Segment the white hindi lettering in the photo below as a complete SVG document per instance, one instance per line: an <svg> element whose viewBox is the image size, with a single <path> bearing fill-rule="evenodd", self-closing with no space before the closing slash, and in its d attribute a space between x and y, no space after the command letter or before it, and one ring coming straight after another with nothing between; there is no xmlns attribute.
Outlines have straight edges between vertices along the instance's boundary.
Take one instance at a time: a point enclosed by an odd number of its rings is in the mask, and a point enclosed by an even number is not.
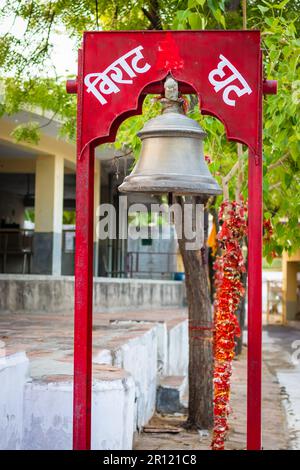
<svg viewBox="0 0 300 470"><path fill-rule="evenodd" d="M137 76L137 74L142 74L148 71L151 67L147 62L143 65L138 65L140 60L144 59L142 52L143 48L142 46L138 46L119 58L115 61L101 73L92 73L85 75L84 82L87 88L88 93L92 92L92 93L103 106L107 101L103 95L108 95L120 92L120 89L117 84L133 84L133 78Z"/></svg>
<svg viewBox="0 0 300 470"><path fill-rule="evenodd" d="M252 92L251 88L243 77L233 65L221 54L219 57L220 61L218 64L216 69L214 69L209 73L208 78L209 82L213 85L216 93L223 89L223 93L222 98L225 103L230 106L235 106L237 101L229 97L230 92L235 92L238 97L240 97L246 94L250 95ZM231 72L227 78L223 68L227 67ZM231 83L237 79L242 87ZM217 76L222 80L215 80Z"/></svg>

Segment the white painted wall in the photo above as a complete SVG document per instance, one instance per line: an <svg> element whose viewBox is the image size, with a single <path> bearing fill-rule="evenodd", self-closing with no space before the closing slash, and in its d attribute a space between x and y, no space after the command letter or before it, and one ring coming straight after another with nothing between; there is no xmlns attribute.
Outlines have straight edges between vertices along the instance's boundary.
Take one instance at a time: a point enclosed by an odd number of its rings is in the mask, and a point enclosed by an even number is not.
<svg viewBox="0 0 300 470"><path fill-rule="evenodd" d="M6 356L4 348L0 348L0 353L3 353L0 357L0 449L5 450L17 450L21 448L23 431L23 396L24 388L28 375L28 369L29 361L24 352L20 352Z"/></svg>
<svg viewBox="0 0 300 470"><path fill-rule="evenodd" d="M129 372L133 379L135 384L135 405L134 416L135 428L139 429L150 420L155 410L157 378L158 336L157 326L153 323L153 327L139 335L129 339L122 345L114 351L102 350L93 357L93 362L100 364L110 364Z"/></svg>
<svg viewBox="0 0 300 470"><path fill-rule="evenodd" d="M114 365L118 367L123 368L131 374L135 382L136 408L136 428L140 430L142 426L147 423L152 416L155 410L157 379L157 330L155 325L153 328L141 336L134 338L124 345L116 354Z"/></svg>
<svg viewBox="0 0 300 470"><path fill-rule="evenodd" d="M73 401L72 382L67 380L47 382L39 380L34 380L26 385L25 389L24 412L24 435L22 448L26 450L48 449L53 450L63 450L72 448L72 425ZM92 450L131 450L134 427L133 417L134 397L134 382L130 376L123 379L94 381L93 386L92 413Z"/></svg>
<svg viewBox="0 0 300 470"><path fill-rule="evenodd" d="M268 271L264 270L262 274L262 308L263 312L267 312L267 281L280 281L282 284L282 271Z"/></svg>
<svg viewBox="0 0 300 470"><path fill-rule="evenodd" d="M113 382L115 383L101 381L95 384L93 391L94 395L93 399L92 420L92 443L91 448L95 450L99 449L104 450L132 450L134 427L134 407L135 389L132 377L126 379L126 384L121 380Z"/></svg>
<svg viewBox="0 0 300 470"><path fill-rule="evenodd" d="M33 314L61 312L65 314L73 312L74 300L74 276L68 276L0 274L0 314L4 313ZM142 279L132 279L102 278L96 277L94 281L94 312L123 310L136 308L143 309L169 307L177 308L183 306L185 299L185 287L183 282Z"/></svg>
<svg viewBox="0 0 300 470"><path fill-rule="evenodd" d="M149 328L127 338L124 344L114 349L103 349L93 357L93 363L113 365L125 370L129 375L121 371L118 379L98 380L94 370L93 394L92 413L92 449L112 450L117 449L132 449L133 432L148 422L155 410L157 379L158 372L165 375L186 375L188 366L188 321L184 320L167 327L166 322L149 324ZM0 358L0 449L72 449L72 379L70 375L50 377L49 366L43 377L43 370L39 372L39 378L28 379L28 360L24 352Z"/></svg>
<svg viewBox="0 0 300 470"><path fill-rule="evenodd" d="M188 343L188 320L180 322L173 327L169 329L168 334L168 375L178 375L185 376L188 372L188 358L189 354Z"/></svg>

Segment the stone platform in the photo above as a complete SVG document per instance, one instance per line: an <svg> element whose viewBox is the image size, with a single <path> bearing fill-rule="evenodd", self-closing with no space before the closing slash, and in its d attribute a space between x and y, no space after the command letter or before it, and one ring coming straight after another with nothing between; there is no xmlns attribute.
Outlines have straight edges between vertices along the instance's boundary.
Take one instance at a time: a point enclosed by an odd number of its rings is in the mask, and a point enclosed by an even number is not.
<svg viewBox="0 0 300 470"><path fill-rule="evenodd" d="M132 449L133 433L147 423L155 411L156 393L159 376L174 375L185 375L188 367L188 340L187 315L184 309L153 309L94 314L93 325L93 394L92 449ZM72 445L72 388L73 360L73 317L69 315L0 315L0 449L69 449Z"/></svg>

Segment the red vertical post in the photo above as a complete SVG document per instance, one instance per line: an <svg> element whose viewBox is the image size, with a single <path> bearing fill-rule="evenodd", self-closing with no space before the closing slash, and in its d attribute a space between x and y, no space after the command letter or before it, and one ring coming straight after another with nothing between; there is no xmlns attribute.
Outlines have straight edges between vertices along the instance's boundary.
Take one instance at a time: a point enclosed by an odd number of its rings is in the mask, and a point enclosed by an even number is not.
<svg viewBox="0 0 300 470"><path fill-rule="evenodd" d="M75 262L75 308L74 331L74 377L73 400L73 450L89 450L91 443L91 396L92 374L92 318L93 296L93 224L94 202L94 149L90 144L82 152L81 141L82 91L82 80L79 80L78 103L77 154L76 177L76 239ZM79 78L80 78L82 61L81 52L79 50Z"/></svg>
<svg viewBox="0 0 300 470"><path fill-rule="evenodd" d="M250 153L249 158L249 183L248 208L249 212L248 225L249 236L248 241L248 351L247 378L247 450L257 450L261 449L261 372L262 350L262 196L261 192L262 184L262 170L261 159L257 162L254 155Z"/></svg>
<svg viewBox="0 0 300 470"><path fill-rule="evenodd" d="M76 241L75 264L75 309L74 332L74 379L73 402L73 450L85 450L90 449L91 439L91 393L92 371L92 316L93 284L93 214L94 192L94 153L92 149L88 148L83 152L82 161L77 161L76 192Z"/></svg>
<svg viewBox="0 0 300 470"><path fill-rule="evenodd" d="M247 450L261 450L261 410L262 388L262 236L263 232L262 221L262 84L262 79L261 74L258 78L258 84L260 96L259 107L258 149L257 154L249 150L248 189L248 289L248 350L247 373Z"/></svg>

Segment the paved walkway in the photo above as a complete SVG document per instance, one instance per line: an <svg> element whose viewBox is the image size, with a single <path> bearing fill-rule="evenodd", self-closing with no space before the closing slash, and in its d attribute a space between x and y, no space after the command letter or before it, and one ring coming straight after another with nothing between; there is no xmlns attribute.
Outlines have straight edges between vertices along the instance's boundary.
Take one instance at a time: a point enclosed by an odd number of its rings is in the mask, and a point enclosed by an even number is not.
<svg viewBox="0 0 300 470"><path fill-rule="evenodd" d="M269 326L264 329L263 340L263 350L265 361L271 373L275 375L279 383L281 395L286 413L289 438L289 448L295 450L300 450L300 322L293 322L293 324L284 327L280 326Z"/></svg>
<svg viewBox="0 0 300 470"><path fill-rule="evenodd" d="M275 449L287 449L291 447L291 438L288 432L287 425L286 414L282 399L282 390L277 377L276 370L270 366L267 341L264 347L263 378L263 393L262 414L263 436L263 448L268 450ZM230 428L226 445L226 449L231 450L237 449L238 450L245 449L246 445L246 374L247 370L246 349L244 347L244 352L238 359L234 361L234 370L232 380L232 395L231 399L232 413L229 420ZM139 450L143 449L150 450L173 450L200 449L204 450L210 448L210 435L204 435L207 433L192 433L181 429L178 433L174 434L166 433L143 433L136 437L135 442L135 449ZM170 417L155 416L150 424L161 428L165 426L171 426L180 428L185 418L184 416Z"/></svg>

